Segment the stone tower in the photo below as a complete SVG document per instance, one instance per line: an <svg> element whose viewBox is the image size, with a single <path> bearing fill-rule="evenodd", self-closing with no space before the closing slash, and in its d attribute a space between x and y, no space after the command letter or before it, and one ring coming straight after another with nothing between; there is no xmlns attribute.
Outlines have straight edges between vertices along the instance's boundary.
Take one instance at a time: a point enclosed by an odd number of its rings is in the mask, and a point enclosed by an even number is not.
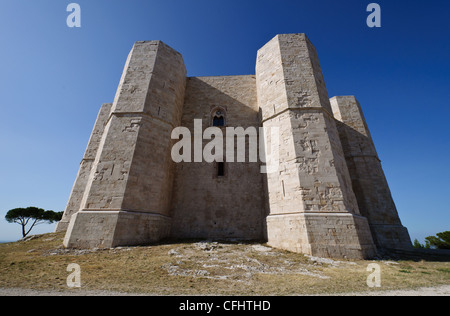
<svg viewBox="0 0 450 316"><path fill-rule="evenodd" d="M80 181L86 184L84 191L76 189L72 194L71 200L80 200L78 213L72 214L64 243L65 247L113 247L121 245L133 245L157 241L169 235L170 229L170 220L171 186L173 179L173 163L170 156L172 142L170 136L173 128L180 125L186 77L186 72L182 56L160 41L136 42L128 58L113 105L106 121L102 112L107 112L107 107L103 107L98 120L98 126L106 122L87 180Z"/></svg>
<svg viewBox="0 0 450 316"><path fill-rule="evenodd" d="M410 237L406 228L402 226L400 219L387 182L374 144L360 105L354 96L339 96L331 99L331 105L337 125L352 183L353 190L356 196L361 214L368 219L374 241L378 247L407 249L411 247Z"/></svg>
<svg viewBox="0 0 450 316"><path fill-rule="evenodd" d="M67 231L64 246L73 248L111 247L152 243L165 238L265 240L272 246L306 254L325 257L368 258L374 256L377 248L409 248L411 244L407 230L401 224L360 106L354 97L336 97L329 99L316 50L305 34L286 34L277 36L257 52L256 75L216 77L186 77L186 69L181 55L160 41L137 42L130 53L113 103L102 105L63 218L57 227L57 231ZM194 132L194 119L202 122L203 130L214 124L214 112L221 115L219 127L228 138L228 127L279 127L279 169L266 175L260 172L261 162L174 162L171 156L173 128L183 126Z"/></svg>
<svg viewBox="0 0 450 316"><path fill-rule="evenodd" d="M262 110L262 121L264 126L281 126L280 153L280 172L267 175L270 210L270 214L267 218L268 243L271 245L293 251L328 257L369 257L374 255L375 251L367 219L361 216L352 188L351 181L318 59L316 50L304 34L278 35L258 52L256 71L259 105Z"/></svg>

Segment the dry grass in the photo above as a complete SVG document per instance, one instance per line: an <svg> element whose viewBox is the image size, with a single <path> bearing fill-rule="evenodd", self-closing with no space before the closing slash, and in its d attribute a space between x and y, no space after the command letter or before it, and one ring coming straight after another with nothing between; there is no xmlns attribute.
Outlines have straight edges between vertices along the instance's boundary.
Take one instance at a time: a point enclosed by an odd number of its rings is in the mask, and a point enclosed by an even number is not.
<svg viewBox="0 0 450 316"><path fill-rule="evenodd" d="M68 291L66 279L70 273L65 270L70 263L79 264L81 268L82 290L102 290L132 293L144 293L158 295L280 295L321 294L408 289L450 284L450 262L376 261L381 267L381 289L369 289L366 280L370 272L366 271L368 264L375 261L351 261L315 260L301 255L253 244L182 243L130 248L123 248L93 251L66 251L61 246L63 236L59 234L47 234L33 240L0 245L0 288L18 288Z"/></svg>

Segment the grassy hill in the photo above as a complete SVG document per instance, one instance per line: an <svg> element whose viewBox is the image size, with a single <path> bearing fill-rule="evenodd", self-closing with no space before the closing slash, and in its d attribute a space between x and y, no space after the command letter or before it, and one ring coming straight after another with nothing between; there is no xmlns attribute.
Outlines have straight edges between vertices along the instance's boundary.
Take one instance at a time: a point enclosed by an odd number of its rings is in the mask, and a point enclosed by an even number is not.
<svg viewBox="0 0 450 316"><path fill-rule="evenodd" d="M281 295L322 294L409 289L450 284L450 262L381 260L375 261L351 261L316 258L274 249L260 244L250 244L201 242L165 244L141 247L124 247L102 250L67 250L62 247L63 234L45 234L28 240L0 245L0 288L18 288L65 291L96 290L163 295ZM66 281L68 276L67 265L75 263L81 267L81 289L68 289ZM381 288L372 289L367 286L367 268L370 263L378 263L381 268Z"/></svg>

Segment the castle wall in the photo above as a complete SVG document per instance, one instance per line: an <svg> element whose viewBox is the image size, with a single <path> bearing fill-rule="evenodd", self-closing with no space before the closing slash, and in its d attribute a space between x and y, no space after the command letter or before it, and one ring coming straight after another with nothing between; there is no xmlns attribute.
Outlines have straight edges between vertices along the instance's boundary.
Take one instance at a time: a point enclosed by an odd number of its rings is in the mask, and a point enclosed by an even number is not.
<svg viewBox="0 0 450 316"><path fill-rule="evenodd" d="M260 171L260 163L249 162L247 145L246 163L225 163L225 177L217 177L217 164L204 162L177 163L173 191L172 218L172 237L179 238L214 238L263 239L264 207L263 177ZM255 76L230 76L228 77L200 77L188 78L181 126L189 128L193 139L194 127L194 119L201 119L203 130L211 126L211 119L212 111L218 107L224 109L226 113L226 127L254 127L258 129L260 125L259 112L256 95L256 83ZM221 127L223 134L227 137L225 127ZM203 140L203 147L210 141ZM238 140L235 139L235 154Z"/></svg>

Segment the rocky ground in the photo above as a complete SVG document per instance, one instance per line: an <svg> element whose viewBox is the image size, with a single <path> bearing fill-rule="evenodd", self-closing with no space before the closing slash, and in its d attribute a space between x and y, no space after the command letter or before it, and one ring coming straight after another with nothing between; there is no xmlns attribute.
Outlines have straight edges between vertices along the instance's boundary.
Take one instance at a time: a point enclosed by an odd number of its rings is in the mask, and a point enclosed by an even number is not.
<svg viewBox="0 0 450 316"><path fill-rule="evenodd" d="M446 296L450 295L450 262L429 261L420 259L414 260L404 260L394 257L384 257L369 261L335 260L302 255L272 248L264 244L252 243L224 243L208 241L196 242L171 243L139 247L121 247L110 249L75 250L65 249L61 246L62 235L50 234L15 243L0 245L0 295L44 296L72 295L85 296L152 295L248 295L254 296L291 295L331 295ZM81 288L69 290L66 283L69 274L66 267L73 262L81 267ZM367 286L368 265L374 263L379 264L381 271L381 288L372 289Z"/></svg>

